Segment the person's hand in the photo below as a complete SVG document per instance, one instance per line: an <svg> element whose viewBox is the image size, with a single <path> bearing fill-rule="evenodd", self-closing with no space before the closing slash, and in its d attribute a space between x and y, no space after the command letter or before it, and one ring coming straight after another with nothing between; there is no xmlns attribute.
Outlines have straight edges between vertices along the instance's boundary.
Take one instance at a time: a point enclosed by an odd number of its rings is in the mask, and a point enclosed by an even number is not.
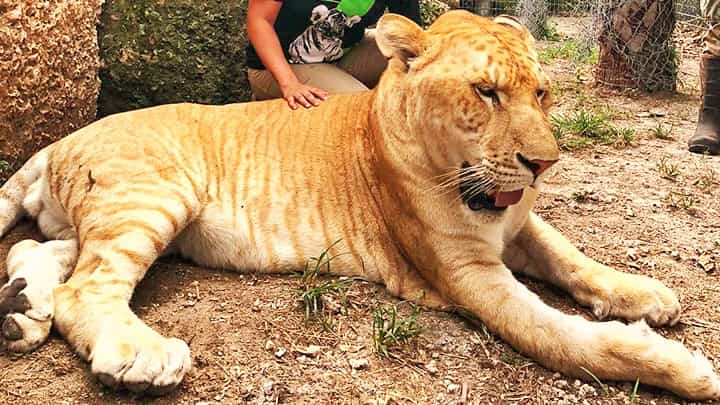
<svg viewBox="0 0 720 405"><path fill-rule="evenodd" d="M294 110L298 108L299 105L309 109L317 106L328 97L327 91L297 82L292 82L281 86L281 92L289 107Z"/></svg>

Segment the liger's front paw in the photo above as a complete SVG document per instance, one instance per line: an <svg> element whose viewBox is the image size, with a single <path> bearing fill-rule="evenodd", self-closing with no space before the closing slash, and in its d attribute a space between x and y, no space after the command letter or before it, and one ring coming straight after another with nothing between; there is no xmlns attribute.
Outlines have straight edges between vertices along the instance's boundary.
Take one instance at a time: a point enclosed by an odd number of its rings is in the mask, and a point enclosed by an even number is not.
<svg viewBox="0 0 720 405"><path fill-rule="evenodd" d="M185 375L191 369L191 359L189 347L184 341L173 338L164 338L158 335L149 336L143 333L134 334L128 331L117 335L109 335L105 338L100 338L92 352L90 360L92 372L102 384L115 388L124 388L137 393L146 393L152 395L161 395L170 391L179 385Z"/></svg>
<svg viewBox="0 0 720 405"><path fill-rule="evenodd" d="M633 321L643 319L652 326L674 325L679 319L681 314L681 308L676 294L662 283L649 277L617 272L613 272L609 277L605 278L599 283L601 287L591 300L592 311L597 318L602 319L611 316Z"/></svg>
<svg viewBox="0 0 720 405"><path fill-rule="evenodd" d="M41 296L32 291L24 278L17 278L10 281L0 289L0 348L15 353L24 353L33 350L42 344L49 335L52 324L52 296Z"/></svg>

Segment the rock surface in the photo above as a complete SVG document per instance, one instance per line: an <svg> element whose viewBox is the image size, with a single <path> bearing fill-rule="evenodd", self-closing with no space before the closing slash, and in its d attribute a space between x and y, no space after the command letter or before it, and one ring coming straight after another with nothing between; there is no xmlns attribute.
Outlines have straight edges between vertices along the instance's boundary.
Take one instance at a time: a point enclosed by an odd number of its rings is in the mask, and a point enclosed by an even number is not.
<svg viewBox="0 0 720 405"><path fill-rule="evenodd" d="M4 181L7 174L42 147L95 120L97 99L99 88L98 72L99 64L96 25L102 0L0 0L0 92L0 182Z"/></svg>
<svg viewBox="0 0 720 405"><path fill-rule="evenodd" d="M245 47L247 43L245 29L246 0L213 0L198 2L186 0L169 0L161 2L150 0L108 0L104 6L98 34L103 65L100 73L102 86L99 102L99 116L165 103L190 102L220 104L249 100L249 93L245 71Z"/></svg>

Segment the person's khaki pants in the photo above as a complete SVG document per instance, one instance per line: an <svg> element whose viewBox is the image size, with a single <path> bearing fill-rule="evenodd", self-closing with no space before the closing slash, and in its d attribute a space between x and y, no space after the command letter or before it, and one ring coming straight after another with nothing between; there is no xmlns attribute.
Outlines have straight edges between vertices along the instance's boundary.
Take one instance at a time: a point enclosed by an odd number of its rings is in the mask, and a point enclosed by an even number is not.
<svg viewBox="0 0 720 405"><path fill-rule="evenodd" d="M704 52L720 58L720 0L701 0L701 6L702 14L709 26L704 38L705 48Z"/></svg>
<svg viewBox="0 0 720 405"><path fill-rule="evenodd" d="M375 86L387 65L387 60L380 52L375 41L374 30L366 30L365 35L362 40L344 55L341 59L334 63L291 64L290 67L301 82L327 91L331 93L348 93L364 91ZM269 71L262 69L250 69L248 71L248 78L255 100L262 100L283 97L276 81Z"/></svg>

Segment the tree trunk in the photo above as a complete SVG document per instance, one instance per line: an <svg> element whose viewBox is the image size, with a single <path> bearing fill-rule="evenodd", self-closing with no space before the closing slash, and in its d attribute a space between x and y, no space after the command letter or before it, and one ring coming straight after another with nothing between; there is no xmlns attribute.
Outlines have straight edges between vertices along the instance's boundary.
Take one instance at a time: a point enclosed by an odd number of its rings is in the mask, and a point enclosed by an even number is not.
<svg viewBox="0 0 720 405"><path fill-rule="evenodd" d="M676 91L677 61L675 51L672 45L672 35L675 24L675 18L672 0L607 0L601 2L596 14L601 26L599 38L600 49L598 66L595 73L595 78L599 84L623 89L634 88L649 92L663 90Z"/></svg>
<svg viewBox="0 0 720 405"><path fill-rule="evenodd" d="M549 10L547 2L543 0L521 0L517 2L516 11L517 15L535 39L544 39L546 35L546 24L549 12Z"/></svg>

